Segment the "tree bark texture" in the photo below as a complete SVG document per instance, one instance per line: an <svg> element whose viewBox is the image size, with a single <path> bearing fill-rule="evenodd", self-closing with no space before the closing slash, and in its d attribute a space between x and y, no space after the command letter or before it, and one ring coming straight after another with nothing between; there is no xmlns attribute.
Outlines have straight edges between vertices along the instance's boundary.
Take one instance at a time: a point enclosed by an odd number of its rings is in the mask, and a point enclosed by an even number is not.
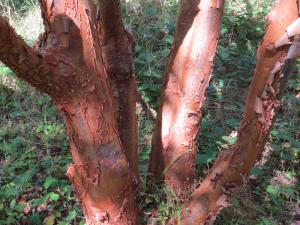
<svg viewBox="0 0 300 225"><path fill-rule="evenodd" d="M135 111L136 107L136 98L137 94L135 77L134 54L134 38L124 27L120 10L120 4L119 0L99 0L99 12L98 16L101 35L101 46L105 69L107 73L113 93L115 107L115 111L117 118L119 134L126 153L128 158L129 164L133 173L138 181L138 155L137 132L137 123Z"/></svg>
<svg viewBox="0 0 300 225"><path fill-rule="evenodd" d="M289 67L289 61L286 57L288 49L287 42L280 44L279 43L285 36L287 41L291 41L295 38L291 33L290 26L298 17L297 0L280 0L278 4L267 16L268 26L265 36L257 52L257 65L254 73L254 77L251 85L246 103L245 114L240 126L236 143L227 150L219 155L213 167L209 172L207 176L198 189L194 192L189 201L183 208L181 212L181 225L205 224L214 220L219 211L230 204L229 201L234 191L246 182L250 170L263 151L273 123L275 119L276 112L280 104L280 100L287 78ZM170 224L175 223L173 219Z"/></svg>
<svg viewBox="0 0 300 225"><path fill-rule="evenodd" d="M223 12L223 0L189 0L180 2L180 12L174 44L164 79L163 92L155 130L152 142L152 149L150 165L150 172L154 175L159 177L164 175L166 184L174 188L178 195L184 194L195 180L196 139L199 131L201 120L201 110L206 98L206 91L212 75L212 69L213 65L220 33L221 20Z"/></svg>
<svg viewBox="0 0 300 225"><path fill-rule="evenodd" d="M40 2L46 31L40 38L37 44L37 51L29 47L19 38L5 20L0 17L0 60L13 69L20 78L25 80L38 89L47 93L52 97L62 115L65 120L70 141L71 151L74 163L69 167L67 173L75 188L85 214L87 224L91 225L106 224L138 224L138 213L132 188L132 177L128 162L118 132L111 88L107 78L108 74L102 56L102 47L99 42L102 38L97 26L95 7L89 0L45 0Z"/></svg>

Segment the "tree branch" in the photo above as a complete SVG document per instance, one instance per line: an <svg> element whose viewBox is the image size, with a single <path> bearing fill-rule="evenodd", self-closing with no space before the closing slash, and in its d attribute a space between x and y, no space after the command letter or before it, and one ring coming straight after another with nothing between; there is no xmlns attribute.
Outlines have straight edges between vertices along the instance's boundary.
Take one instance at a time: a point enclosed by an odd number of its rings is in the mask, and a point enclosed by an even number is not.
<svg viewBox="0 0 300 225"><path fill-rule="evenodd" d="M157 117L157 112L152 108L151 107L145 99L144 95L142 94L144 93L138 92L137 95L138 102L139 102L146 113L148 115L149 115L152 120L155 121Z"/></svg>
<svg viewBox="0 0 300 225"><path fill-rule="evenodd" d="M158 178L164 175L166 184L172 187L182 200L187 196L188 191L193 184L196 177L196 164L197 136L200 128L202 116L201 111L206 99L206 94L209 83L212 77L212 71L218 43L220 35L221 19L223 15L223 0L209 1L211 0L182 0L180 3L180 10L174 42L166 72L164 76L163 91L157 117L155 130L153 136L149 170L151 174ZM174 159L178 159L174 164ZM172 166L167 169L168 165Z"/></svg>
<svg viewBox="0 0 300 225"><path fill-rule="evenodd" d="M138 154L136 117L135 113L136 101L136 86L134 60L134 40L131 34L124 29L120 8L120 0L98 0L99 6L97 19L99 20L99 31L98 29L101 45L101 51L106 71L108 75L108 79L113 92L115 111L117 118L119 134L128 158L131 169L137 178L138 176Z"/></svg>
<svg viewBox="0 0 300 225"><path fill-rule="evenodd" d="M289 50L287 45L270 50L269 46L273 46L286 32L288 27L298 18L298 12L295 0L280 0L275 8L268 14L267 19L269 23L268 27L262 42L257 52L257 62L255 71L246 102L244 117L241 123L238 133L237 141L225 151L220 153L213 166L200 186L192 195L187 204L182 207L180 215L180 225L211 224L222 209L230 205L232 198L238 189L246 183L250 171L256 160L260 158L273 124L276 118L276 113L281 104L280 100L286 84L292 61L299 53L299 41L298 37L293 38L295 40ZM171 220L169 224L177 223Z"/></svg>
<svg viewBox="0 0 300 225"><path fill-rule="evenodd" d="M49 81L43 76L47 70L47 68L44 64L42 57L32 48L28 46L25 42L15 31L9 24L4 17L0 16L0 60L15 72L19 78L26 81L35 87L42 91L49 93L50 91L48 88Z"/></svg>
<svg viewBox="0 0 300 225"><path fill-rule="evenodd" d="M112 38L118 39L119 38L123 35L124 35L125 30L123 24L122 17L120 9L120 1L118 0L98 0L99 4L99 9L98 16L100 20L100 28L103 35L104 40L108 40Z"/></svg>

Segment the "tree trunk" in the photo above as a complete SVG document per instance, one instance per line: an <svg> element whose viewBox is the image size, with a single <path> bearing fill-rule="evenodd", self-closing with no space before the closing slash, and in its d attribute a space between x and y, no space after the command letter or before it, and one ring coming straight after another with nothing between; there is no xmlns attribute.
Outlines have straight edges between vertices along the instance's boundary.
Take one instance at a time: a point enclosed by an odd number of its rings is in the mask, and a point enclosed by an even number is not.
<svg viewBox="0 0 300 225"><path fill-rule="evenodd" d="M67 125L67 129L71 140L71 150L74 164L69 167L67 173L75 188L86 216L86 224L137 224L138 216L132 190L129 170L126 158L122 150L120 141L116 131L110 123L111 118L106 114L112 114L109 110L101 111L101 103L104 100L99 97L100 91L94 90L91 94L74 99L65 99L57 104L59 106Z"/></svg>
<svg viewBox="0 0 300 225"><path fill-rule="evenodd" d="M218 0L213 1L207 0L187 0L180 2L180 14L178 22L174 45L164 79L163 94L159 111L155 130L152 142L152 149L150 165L150 172L157 177L165 176L165 180L168 185L174 188L178 195L186 193L195 178L196 141L201 121L201 110L206 98L206 91L211 78L213 65L220 33L220 29L224 0Z"/></svg>
<svg viewBox="0 0 300 225"><path fill-rule="evenodd" d="M91 225L106 224L138 224L138 212L132 188L132 177L128 162L118 132L114 111L113 98L102 57L102 51L98 40L102 40L101 35L96 28L96 14L94 5L88 0L46 0L41 2L42 6L42 13L46 31L41 37L37 46L39 50L36 51L27 46L21 38L17 36L5 20L0 17L0 60L16 72L19 77L25 80L38 89L49 94L53 99L66 122L68 134L71 142L71 151L74 163L68 169L67 173L75 188L85 214L87 224Z"/></svg>
<svg viewBox="0 0 300 225"><path fill-rule="evenodd" d="M139 180L138 169L138 155L137 132L137 126L135 110L136 108L136 96L137 96L135 75L134 56L134 38L124 27L120 10L120 4L119 0L99 0L99 15L100 25L102 54L107 74L112 88L117 119L119 134L126 153L128 158L129 164L131 169L134 174L137 182Z"/></svg>
<svg viewBox="0 0 300 225"><path fill-rule="evenodd" d="M250 170L256 159L258 159L263 150L275 118L276 112L280 104L280 99L290 67L290 63L289 57L286 59L288 48L285 44L289 41L293 40L292 27L287 27L298 18L297 2L294 0L280 0L277 6L268 14L267 19L269 24L264 39L257 52L257 64L254 76L246 103L245 114L238 133L238 138L235 144L231 146L228 150L220 154L214 165L201 185L193 194L189 202L182 208L180 225L205 224L209 221L213 221L218 213L221 209L228 206L230 198L235 190L245 183ZM175 224L174 219L170 224ZM287 42L277 41L279 40L284 40Z"/></svg>

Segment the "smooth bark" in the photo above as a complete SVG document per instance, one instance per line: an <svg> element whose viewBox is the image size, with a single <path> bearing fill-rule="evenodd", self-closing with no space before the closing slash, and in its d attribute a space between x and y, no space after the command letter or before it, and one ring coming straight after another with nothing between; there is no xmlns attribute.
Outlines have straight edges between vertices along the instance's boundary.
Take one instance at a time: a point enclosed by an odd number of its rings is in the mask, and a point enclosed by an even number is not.
<svg viewBox="0 0 300 225"><path fill-rule="evenodd" d="M268 27L264 39L257 52L257 65L254 73L254 77L251 85L246 103L245 112L238 134L238 138L235 144L231 146L228 150L220 154L207 176L198 189L194 192L189 202L182 208L180 225L205 224L214 220L221 209L230 205L230 199L235 191L246 182L250 170L256 161L261 155L275 119L277 109L280 107L280 100L287 78L289 67L290 69L289 61L286 57L289 46L283 45L277 48L274 47L278 40L288 33L286 28L298 18L297 1L293 0L280 0L277 6L267 15ZM290 35L290 42L294 37ZM172 219L171 224L176 223Z"/></svg>
<svg viewBox="0 0 300 225"><path fill-rule="evenodd" d="M223 12L223 0L188 0L180 2L180 13L178 21L174 44L164 79L163 92L155 130L152 142L152 149L150 165L150 173L157 177L165 176L165 183L174 188L178 195L184 195L194 181L196 175L195 170L196 144L196 139L199 131L201 120L201 110L206 98L206 91L212 75L212 69L213 65L220 33L221 20Z"/></svg>

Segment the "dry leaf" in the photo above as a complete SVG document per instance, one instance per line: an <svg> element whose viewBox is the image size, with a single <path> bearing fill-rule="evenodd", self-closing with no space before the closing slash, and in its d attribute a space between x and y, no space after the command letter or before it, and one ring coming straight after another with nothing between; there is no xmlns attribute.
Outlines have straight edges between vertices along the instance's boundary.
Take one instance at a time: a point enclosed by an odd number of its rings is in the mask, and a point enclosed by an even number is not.
<svg viewBox="0 0 300 225"><path fill-rule="evenodd" d="M285 148L290 148L291 147L291 143L287 142L286 142L282 144L282 147Z"/></svg>
<svg viewBox="0 0 300 225"><path fill-rule="evenodd" d="M47 217L44 219L44 224L47 225L54 225L55 221L55 216L53 215L51 215Z"/></svg>

